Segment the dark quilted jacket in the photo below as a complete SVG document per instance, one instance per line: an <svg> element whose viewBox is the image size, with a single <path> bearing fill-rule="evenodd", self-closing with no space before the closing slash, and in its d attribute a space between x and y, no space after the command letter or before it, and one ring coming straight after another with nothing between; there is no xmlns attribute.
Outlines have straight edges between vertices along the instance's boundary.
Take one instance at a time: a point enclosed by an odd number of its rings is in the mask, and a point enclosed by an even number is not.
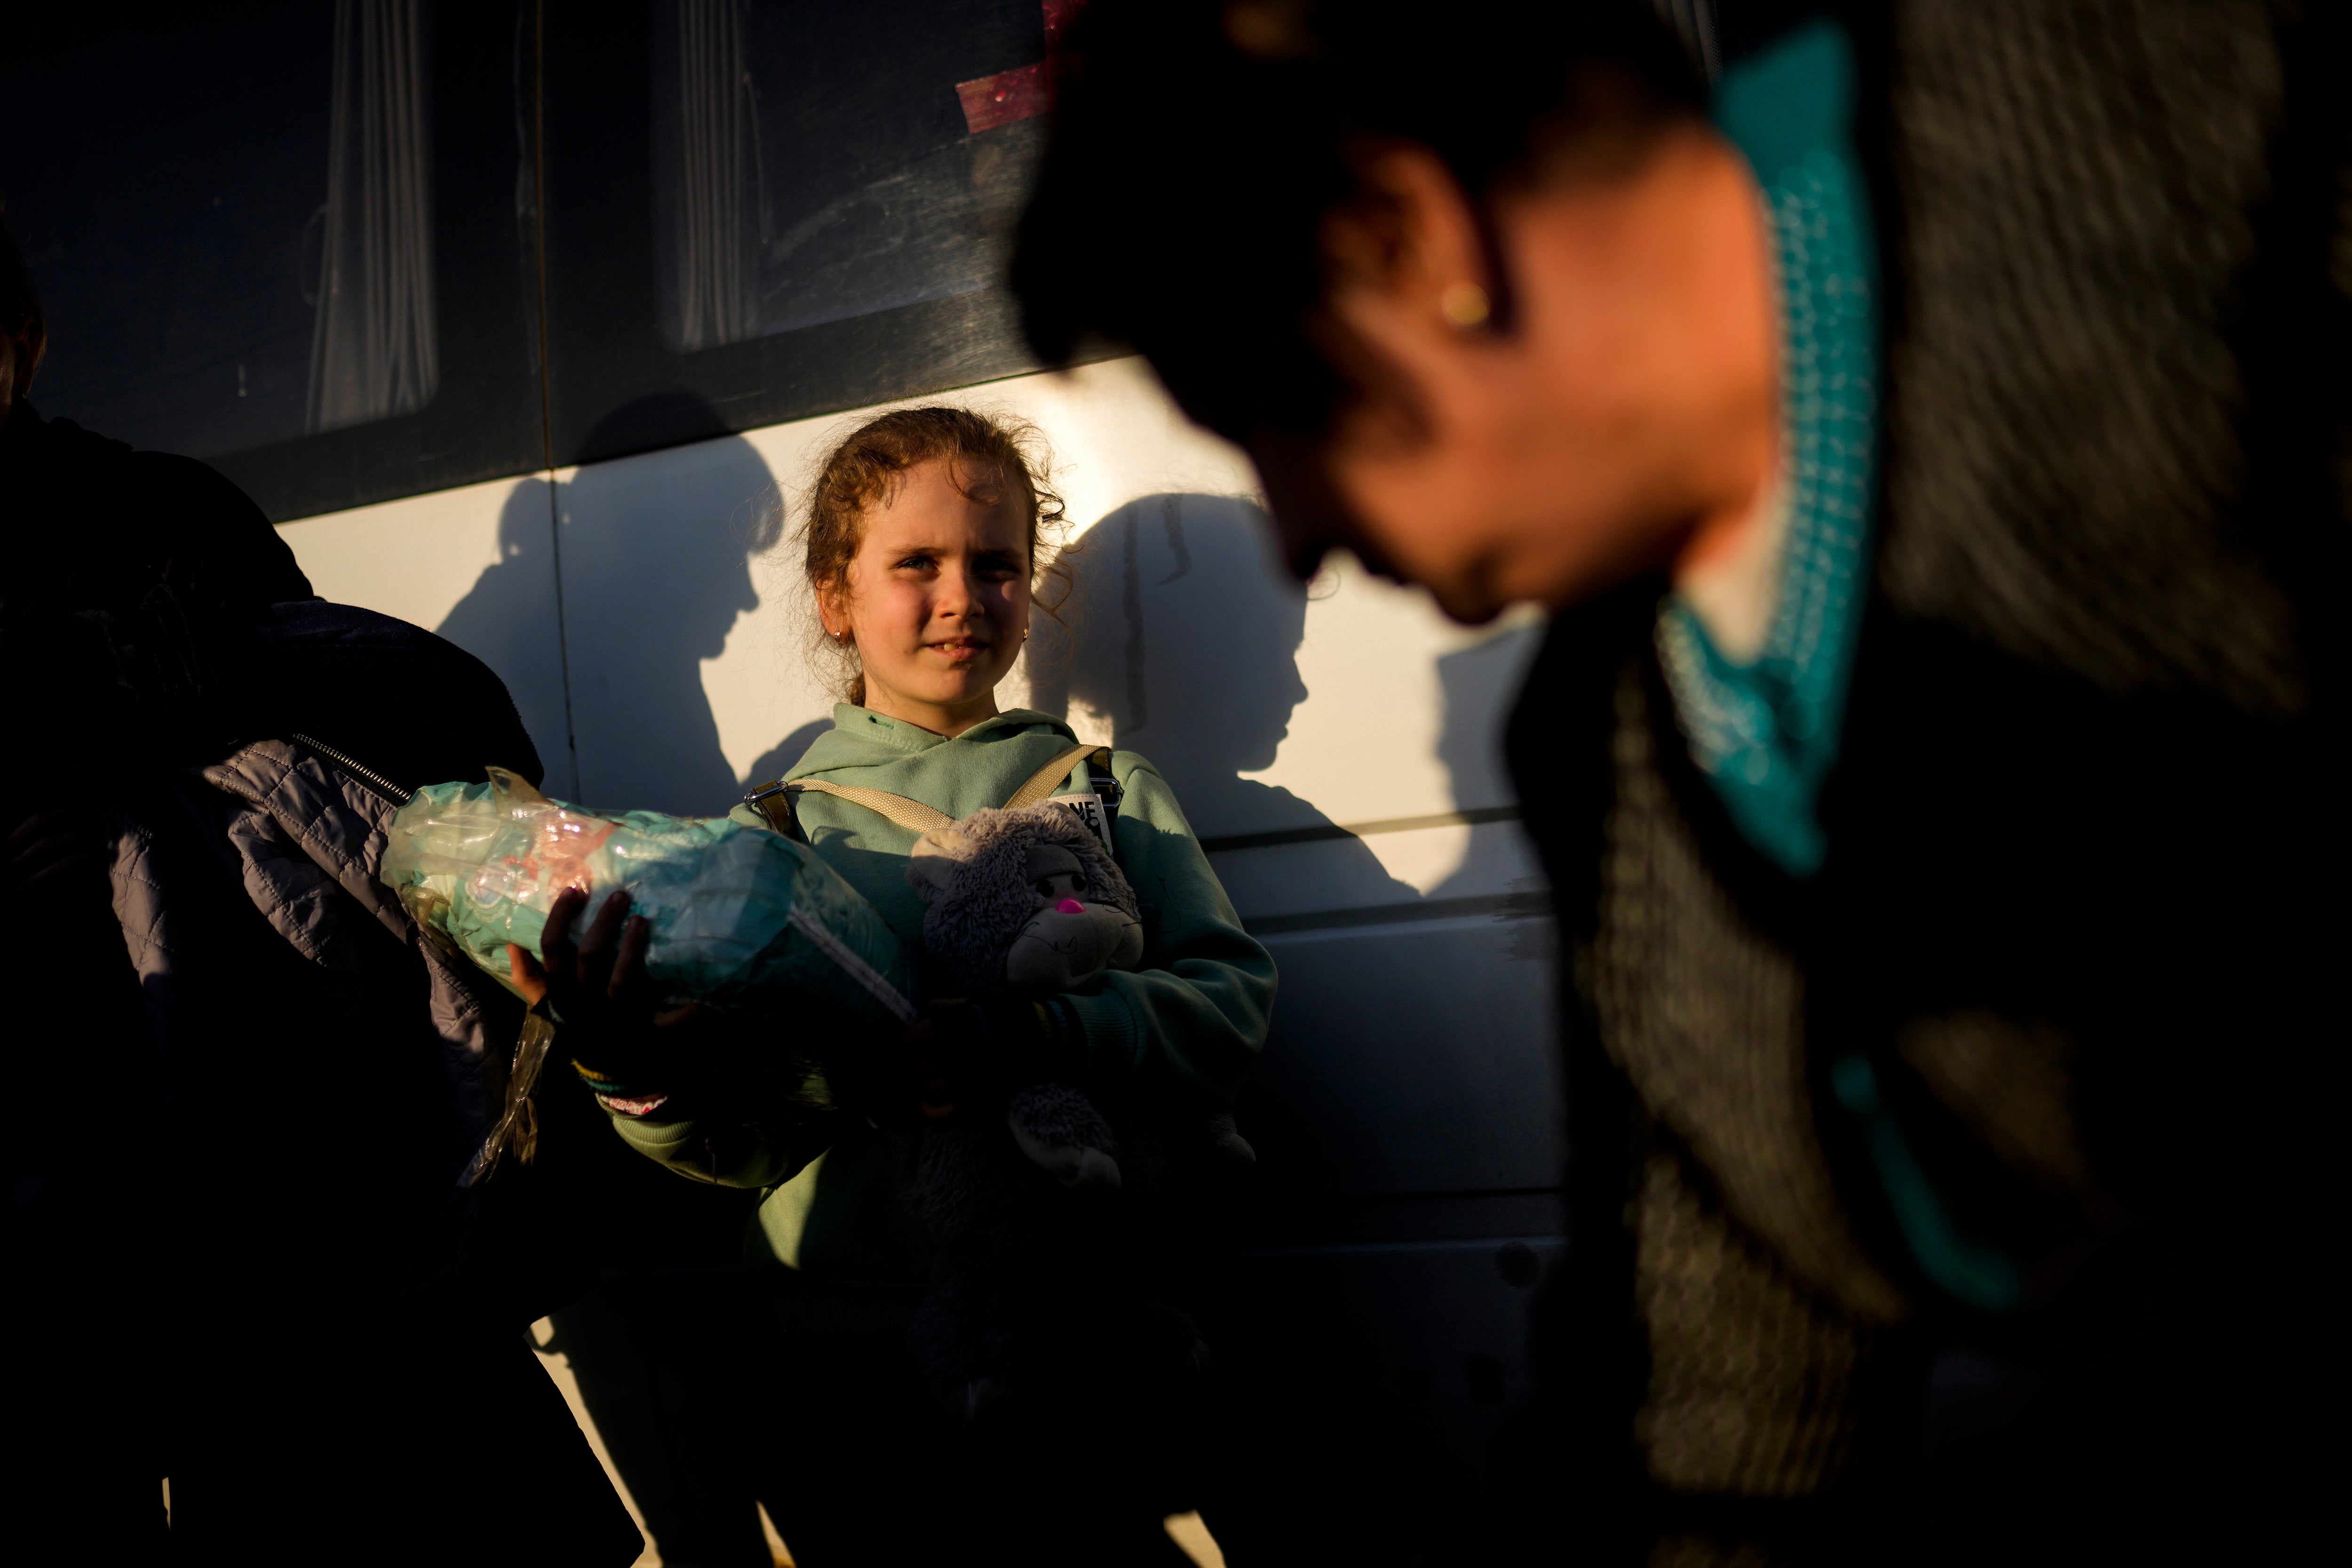
<svg viewBox="0 0 2352 1568"><path fill-rule="evenodd" d="M0 1040L13 1115L0 1142L0 1333L16 1358L0 1417L0 1502L25 1562L310 1563L327 1541L353 1561L628 1563L641 1542L579 1428L525 1344L524 1325L591 1280L572 1212L597 1207L550 1161L461 1190L521 1019L514 998L430 946L373 873L392 802L291 736L312 734L403 785L474 775L492 761L537 777L537 757L499 681L476 659L412 625L314 600L282 538L235 487L193 460L133 451L18 404L0 431L0 722L12 749L0 779L0 831L62 805L103 829L109 865L0 906L0 936L16 972ZM173 1506L166 1542L157 1481L168 1475Z"/></svg>

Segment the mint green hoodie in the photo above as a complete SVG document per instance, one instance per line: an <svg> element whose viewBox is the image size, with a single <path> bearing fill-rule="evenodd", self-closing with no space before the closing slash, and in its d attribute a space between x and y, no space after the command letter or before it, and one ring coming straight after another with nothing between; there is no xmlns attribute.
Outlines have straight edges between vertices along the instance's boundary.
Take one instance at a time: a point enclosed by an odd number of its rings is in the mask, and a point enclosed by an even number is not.
<svg viewBox="0 0 2352 1568"><path fill-rule="evenodd" d="M1123 789L1115 832L1118 862L1139 894L1147 945L1137 970L1107 972L1053 1001L1065 1020L1066 1077L1080 1085L1127 1090L1175 1108L1225 1108L1264 1043L1276 982L1271 956L1243 928L1165 780L1143 757L1115 749L1110 771ZM877 1133L841 1116L813 1124L806 1113L745 1101L721 1107L706 1094L698 1118L614 1117L622 1137L648 1156L700 1179L768 1189L760 1228L775 1259L807 1274L849 1280L919 1281L926 1277L928 1248L897 1205L892 1153ZM916 800L957 818L997 805L1077 739L1063 721L1038 712L1013 709L950 738L852 705L836 706L834 725L786 776L876 789ZM810 791L795 796L795 812L814 849L872 904L904 942L919 949L924 903L903 875L917 833L845 799ZM1088 790L1082 764L1057 794ZM762 828L767 822L745 805L734 820Z"/></svg>

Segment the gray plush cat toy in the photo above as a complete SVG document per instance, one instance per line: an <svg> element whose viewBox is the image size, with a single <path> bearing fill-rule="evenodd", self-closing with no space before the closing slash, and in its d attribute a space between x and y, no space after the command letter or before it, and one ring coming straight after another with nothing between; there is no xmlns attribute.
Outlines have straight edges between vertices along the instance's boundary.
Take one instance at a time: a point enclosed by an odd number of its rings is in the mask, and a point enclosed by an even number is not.
<svg viewBox="0 0 2352 1568"><path fill-rule="evenodd" d="M937 1245L933 1286L914 1324L914 1343L936 1393L971 1419L1010 1394L1040 1405L1071 1392L1072 1376L1136 1391L1189 1378L1205 1355L1186 1318L1149 1298L1159 1244L1155 1211L1168 1195L1171 1153L1200 1152L1217 1164L1246 1164L1255 1156L1224 1114L1168 1126L1124 1107L1107 1109L1069 1083L1029 1084L1008 1097L1003 1122L961 1117L927 1133L906 1196ZM985 810L922 835L907 867L908 881L925 897L924 948L933 995L980 999L1011 995L1042 998L1072 989L1106 969L1132 969L1143 956L1144 936L1135 891L1089 828L1073 812L1050 801L1012 810Z"/></svg>

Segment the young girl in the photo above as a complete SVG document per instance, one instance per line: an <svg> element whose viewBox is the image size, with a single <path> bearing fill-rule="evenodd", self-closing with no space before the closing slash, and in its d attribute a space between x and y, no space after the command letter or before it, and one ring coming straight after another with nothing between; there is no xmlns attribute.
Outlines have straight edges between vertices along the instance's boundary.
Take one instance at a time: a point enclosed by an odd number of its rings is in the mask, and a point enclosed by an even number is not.
<svg viewBox="0 0 2352 1568"><path fill-rule="evenodd" d="M1055 1080L1176 1113L1225 1108L1264 1041L1276 980L1270 956L1244 931L1166 783L1141 756L1113 750L1116 857L1142 903L1144 958L1046 1000L942 1006L908 1032L905 1071L830 1115L776 1103L717 1073L698 1086L663 1079L659 1048L624 1049L627 1070L590 1075L623 1137L651 1158L707 1181L766 1188L757 1245L793 1273L786 1311L787 1432L767 1463L789 1473L762 1492L803 1564L919 1556L944 1544L933 1525L951 1506L937 1479L908 1490L905 1468L971 1475L915 1384L903 1345L905 1322L928 1281L928 1243L897 1202L903 1145L923 1124L1024 1082ZM1058 500L1040 487L1021 432L967 410L932 406L883 414L845 439L822 465L805 528L805 569L827 645L845 668L847 701L783 782L811 779L907 797L958 818L1003 801L1076 741L1064 720L1026 709L999 710L995 691L1023 653ZM848 798L811 790L792 795L798 829L911 947L920 949L924 904L903 874L917 832ZM616 896L576 951L567 935L582 906L576 895L551 915L544 946L567 1021L632 967L646 936ZM1096 790L1082 762L1056 794ZM736 819L766 827L772 821L748 801Z"/></svg>

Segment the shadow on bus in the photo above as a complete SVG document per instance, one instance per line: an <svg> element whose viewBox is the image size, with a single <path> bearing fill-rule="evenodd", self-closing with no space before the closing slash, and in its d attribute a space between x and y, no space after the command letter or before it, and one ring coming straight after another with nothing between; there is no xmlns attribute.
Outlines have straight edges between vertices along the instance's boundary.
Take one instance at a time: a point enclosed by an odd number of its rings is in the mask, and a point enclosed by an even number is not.
<svg viewBox="0 0 2352 1568"><path fill-rule="evenodd" d="M1168 781L1197 836L1212 844L1227 834L1333 831L1331 819L1290 790L1247 777L1274 764L1296 709L1308 695L1297 663L1306 624L1307 599L1274 559L1266 515L1246 497L1163 493L1134 500L1104 517L1063 557L1072 589L1058 616L1035 618L1030 665L1034 707L1108 727L1116 746L1145 754ZM1318 867L1318 894L1336 903L1371 903L1415 898L1414 889L1391 877L1360 841L1337 836Z"/></svg>
<svg viewBox="0 0 2352 1568"><path fill-rule="evenodd" d="M749 559L775 543L782 524L767 465L749 441L731 437L593 465L551 488L543 479L518 484L500 519L499 555L438 630L485 660L507 680L555 779L589 804L695 814L725 810L740 794L703 685L702 662L719 657L739 617L759 608ZM636 401L608 417L589 439L650 422L717 418L692 394L672 392Z"/></svg>

